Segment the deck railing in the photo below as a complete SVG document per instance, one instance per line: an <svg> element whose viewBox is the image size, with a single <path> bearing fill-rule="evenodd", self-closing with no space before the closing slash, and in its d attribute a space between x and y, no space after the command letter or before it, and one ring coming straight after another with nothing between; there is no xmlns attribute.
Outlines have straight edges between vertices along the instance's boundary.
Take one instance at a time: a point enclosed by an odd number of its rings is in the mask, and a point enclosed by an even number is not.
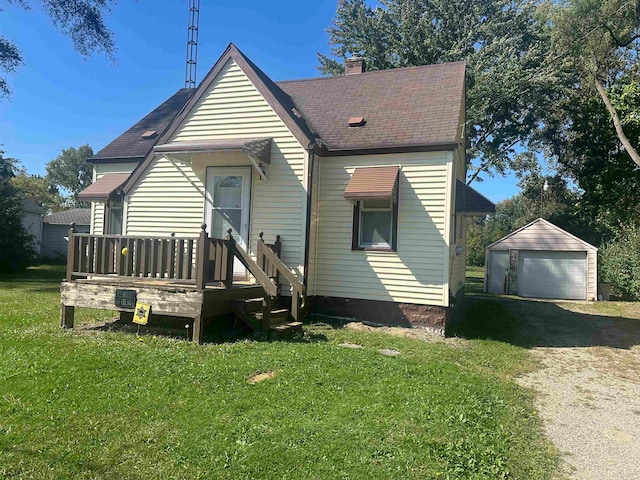
<svg viewBox="0 0 640 480"><path fill-rule="evenodd" d="M234 260L237 258L264 289L268 303L278 297L281 277L287 280L292 289L292 317L297 320L300 316L300 309L304 301L304 286L280 258L281 242L279 234L274 244L265 244L262 231L258 241L255 260L236 242L230 228L225 239L210 238L203 223L199 238L163 237L140 237L116 235L99 235L76 233L72 223L69 233L69 237L66 280L72 282L75 278L94 276L113 276L146 279L175 280L181 283L193 283L198 290L203 290L209 282L220 282L230 289L233 285Z"/></svg>

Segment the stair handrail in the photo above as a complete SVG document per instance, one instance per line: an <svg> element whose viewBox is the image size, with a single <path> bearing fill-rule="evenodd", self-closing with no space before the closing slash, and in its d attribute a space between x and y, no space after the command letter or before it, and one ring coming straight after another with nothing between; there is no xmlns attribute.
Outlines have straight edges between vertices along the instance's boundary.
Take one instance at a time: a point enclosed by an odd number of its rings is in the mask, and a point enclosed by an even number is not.
<svg viewBox="0 0 640 480"><path fill-rule="evenodd" d="M292 288L292 306L291 313L294 320L298 321L300 316L300 309L304 308L305 294L305 289L303 284L293 272L289 268L267 244L267 248L263 248L263 253L268 260L273 264L278 271L290 284ZM261 235L259 241L264 242L264 241Z"/></svg>
<svg viewBox="0 0 640 480"><path fill-rule="evenodd" d="M227 247L232 254L246 267L270 297L277 297L277 288L276 286L267 275L242 247L239 246L233 237L231 227L227 231L228 234L226 239Z"/></svg>

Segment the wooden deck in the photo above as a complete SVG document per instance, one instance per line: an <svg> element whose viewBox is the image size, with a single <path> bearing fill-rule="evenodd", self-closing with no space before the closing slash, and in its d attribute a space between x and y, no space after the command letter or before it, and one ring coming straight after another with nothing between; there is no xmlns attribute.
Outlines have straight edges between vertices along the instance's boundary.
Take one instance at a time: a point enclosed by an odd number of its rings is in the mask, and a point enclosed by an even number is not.
<svg viewBox="0 0 640 480"><path fill-rule="evenodd" d="M209 239L204 226L198 239L174 238L144 238L124 236L77 234L70 228L66 280L61 283L61 327L73 328L75 306L118 311L122 316L135 311L134 307L125 308L122 303L116 305L116 292L128 294L138 304L151 305L151 315L193 318L193 340L200 343L203 337L204 320L223 314L234 313L233 302L262 299L260 329L267 334L272 327L272 312L278 312L279 331L285 328L290 316L298 326L304 304L304 287L279 258L280 238L272 245L264 243L261 233L254 258L237 245L229 231L226 239ZM294 298L291 310L282 322L282 310L273 310L277 302L281 275L291 284ZM250 274L250 280L233 279L233 263L236 258L244 265ZM242 317L238 317L252 328L259 328Z"/></svg>

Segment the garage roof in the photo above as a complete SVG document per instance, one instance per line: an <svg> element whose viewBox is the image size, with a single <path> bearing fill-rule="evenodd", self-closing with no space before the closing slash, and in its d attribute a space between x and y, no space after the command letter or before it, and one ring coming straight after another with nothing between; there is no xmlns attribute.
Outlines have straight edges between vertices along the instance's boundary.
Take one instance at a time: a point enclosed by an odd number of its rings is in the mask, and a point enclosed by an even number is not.
<svg viewBox="0 0 640 480"><path fill-rule="evenodd" d="M583 251L587 250L598 251L596 247L590 244L542 218L539 218L511 233L486 247L487 250L528 250L575 251Z"/></svg>

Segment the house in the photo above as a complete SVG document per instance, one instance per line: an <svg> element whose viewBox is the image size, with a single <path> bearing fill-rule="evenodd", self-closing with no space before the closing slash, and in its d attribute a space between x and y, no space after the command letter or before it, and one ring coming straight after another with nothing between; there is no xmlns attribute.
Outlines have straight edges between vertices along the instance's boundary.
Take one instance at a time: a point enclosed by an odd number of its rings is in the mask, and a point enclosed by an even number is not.
<svg viewBox="0 0 640 480"><path fill-rule="evenodd" d="M592 300L597 299L597 248L567 232L546 220L539 218L486 247L485 278L484 291L496 294L510 294L528 297L559 299Z"/></svg>
<svg viewBox="0 0 640 480"><path fill-rule="evenodd" d="M274 82L231 43L197 89L181 89L93 157L94 183L79 196L91 203L91 235L79 237L63 291L63 324L80 297L89 298L89 284L99 266L102 272L131 278L176 279L197 284L204 295L193 302L205 302L188 314L173 307L162 310L194 317L194 339L201 335L202 317L225 310L220 302L213 308L213 284L239 286L238 279L252 279L267 292L272 290L269 278L277 282L281 301L296 318L300 304L304 310L386 324L427 327L443 331L453 299L463 293L465 266L466 216L493 213L494 205L465 184L465 64L461 62L366 73L364 58L348 59L343 76ZM136 292L153 302L153 292L143 292L137 285ZM126 244L116 235L141 238ZM113 308L113 300L103 298L102 308ZM98 247L110 251L97 260ZM86 278L80 282L71 282L77 276Z"/></svg>
<svg viewBox="0 0 640 480"><path fill-rule="evenodd" d="M91 209L85 208L74 208L45 216L42 222L42 230L40 256L47 258L59 258L67 256L68 246L68 233L70 224L75 224L76 233L89 233L91 221Z"/></svg>
<svg viewBox="0 0 640 480"><path fill-rule="evenodd" d="M41 248L42 222L44 214L44 209L35 201L29 198L23 198L22 202L23 204L23 208L22 212L23 214L21 222L23 227L26 231L33 239L33 246L36 254L40 254Z"/></svg>

